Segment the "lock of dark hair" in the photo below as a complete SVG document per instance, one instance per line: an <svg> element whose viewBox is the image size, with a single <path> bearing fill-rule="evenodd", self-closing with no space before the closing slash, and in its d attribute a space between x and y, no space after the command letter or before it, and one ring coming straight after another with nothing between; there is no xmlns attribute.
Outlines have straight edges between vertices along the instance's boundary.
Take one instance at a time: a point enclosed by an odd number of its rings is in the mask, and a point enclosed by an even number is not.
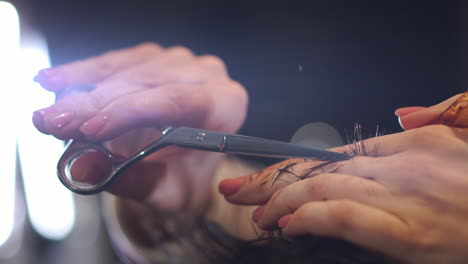
<svg viewBox="0 0 468 264"><path fill-rule="evenodd" d="M183 234L179 231L171 236L172 244L178 245L176 249L172 246L167 247L163 243L159 245L162 253L166 255L161 263L227 264L286 264L376 264L397 264L396 260L374 251L357 246L342 240L309 235L291 239L287 239L277 234L273 234L267 238L250 241L239 240L231 236L215 223L199 219L192 230Z"/></svg>
<svg viewBox="0 0 468 264"><path fill-rule="evenodd" d="M189 216L180 216L170 219L166 219L165 228L165 238L159 243L160 251L165 255L163 263L238 264L259 264L263 263L274 264L362 264L395 264L399 261L374 251L360 247L343 240L309 235L290 239L283 237L280 230L272 231L265 237L250 241L238 240L227 233L217 224L201 218L194 219ZM348 154L355 156L376 156L378 151L377 146L369 149L363 141L360 125L355 125L352 141L348 139L350 148ZM298 181L311 176L298 177ZM171 245L167 246L169 240Z"/></svg>

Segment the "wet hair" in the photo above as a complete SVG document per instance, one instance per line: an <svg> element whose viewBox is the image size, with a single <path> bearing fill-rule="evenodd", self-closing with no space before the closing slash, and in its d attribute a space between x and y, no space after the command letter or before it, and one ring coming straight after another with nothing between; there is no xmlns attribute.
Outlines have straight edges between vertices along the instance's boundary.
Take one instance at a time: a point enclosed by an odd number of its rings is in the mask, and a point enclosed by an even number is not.
<svg viewBox="0 0 468 264"><path fill-rule="evenodd" d="M205 219L190 219L181 216L171 219L169 225L163 224L164 235L159 237L161 243L157 243L161 250L162 254L167 254L164 258L164 263L207 263L232 264L236 263L253 264L265 263L272 264L303 264L365 264L376 263L383 264L398 263L398 261L373 250L367 249L339 239L309 235L291 239L283 237L280 229L266 233L265 237L258 237L258 239L248 241L236 239L225 231L217 224ZM363 142L360 126L356 124L352 141L348 140L350 147L348 153L352 156L376 156L379 149L375 146L370 149ZM282 173L289 173L290 164L278 169L278 175ZM310 173L296 178L300 180L314 176L319 173ZM315 170L320 165L310 169Z"/></svg>
<svg viewBox="0 0 468 264"><path fill-rule="evenodd" d="M283 237L276 231L271 233L268 237L247 241L237 239L228 234L218 224L202 219L196 220L191 227L186 226L181 230L179 224L174 225L174 218L170 226L179 226L173 233L166 228L164 238L160 236L160 243L155 243L159 255L155 263L169 263L222 264L268 264L371 264L392 264L399 263L398 261L375 251L360 247L346 241L338 239L310 235L289 239ZM180 222L187 225L187 218Z"/></svg>
<svg viewBox="0 0 468 264"><path fill-rule="evenodd" d="M287 239L279 235L273 235L269 238L256 241L241 241L234 238L227 234L218 225L208 222L204 222L199 226L207 236L202 245L205 247L198 249L205 251L204 259L201 263L238 263L253 264L264 263L273 264L277 263L300 264L361 264L380 263L384 264L397 263L395 260L374 251L362 248L342 240L309 235L291 239Z"/></svg>

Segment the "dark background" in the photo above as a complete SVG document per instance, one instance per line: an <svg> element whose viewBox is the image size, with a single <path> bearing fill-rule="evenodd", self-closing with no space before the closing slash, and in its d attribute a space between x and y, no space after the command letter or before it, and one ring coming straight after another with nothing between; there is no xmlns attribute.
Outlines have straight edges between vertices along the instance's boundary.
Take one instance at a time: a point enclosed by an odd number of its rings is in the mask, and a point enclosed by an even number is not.
<svg viewBox="0 0 468 264"><path fill-rule="evenodd" d="M333 125L344 136L358 121L370 134L378 126L387 133L401 131L393 112L398 107L413 105L429 106L465 90L466 53L464 47L466 43L464 15L468 7L460 1L233 1L85 0L12 0L22 16L22 23L44 33L48 41L53 64L57 65L99 54L110 50L132 46L142 42L153 41L165 46L182 45L189 47L197 54L214 54L224 59L232 77L245 85L250 95L249 114L241 133L281 140L289 140L296 129L306 123L320 121ZM48 241L35 234L30 225L26 224L24 245L19 255L2 263L16 264L31 263L118 263L97 215L93 222L98 222L101 229L97 242L92 244L87 237L76 239L77 231L63 241ZM82 198L75 198L81 204L99 204ZM83 246L79 249L75 248L77 243Z"/></svg>
<svg viewBox="0 0 468 264"><path fill-rule="evenodd" d="M388 133L400 130L393 112L398 107L413 105L429 106L463 90L462 68L462 13L463 7L460 1L222 1L92 0L71 1L61 0L35 0L29 4L31 22L47 36L54 66L115 49L131 46L146 41L154 41L166 46L185 45L198 54L213 53L224 59L233 78L245 85L251 97L249 115L241 133L284 140L288 140L297 128L308 122L322 121L331 124L342 133L351 130L354 123L359 122L368 130L375 130L377 125Z"/></svg>

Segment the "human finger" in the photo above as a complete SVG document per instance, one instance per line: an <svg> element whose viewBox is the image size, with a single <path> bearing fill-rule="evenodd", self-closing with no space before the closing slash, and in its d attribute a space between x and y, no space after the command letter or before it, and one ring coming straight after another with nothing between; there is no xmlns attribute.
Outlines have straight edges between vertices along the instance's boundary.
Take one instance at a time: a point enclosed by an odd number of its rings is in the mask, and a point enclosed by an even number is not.
<svg viewBox="0 0 468 264"><path fill-rule="evenodd" d="M96 141L105 141L133 128L156 127L166 124L170 124L176 126L182 125L198 127L204 122L208 115L212 104L211 102L212 98L196 85L184 84L174 84L172 85L166 85L158 89L146 90L128 95L117 99L105 107L80 126L79 130L89 139ZM193 90L199 90L199 93L192 93ZM152 98L150 101L146 98Z"/></svg>
<svg viewBox="0 0 468 264"><path fill-rule="evenodd" d="M239 89L235 83L223 82L224 90L209 90L210 84L177 84L163 85L156 89L143 90L123 96L119 96L106 105L108 98L99 102L100 97L96 100L93 94L76 95L72 98L66 98L47 110L57 112L55 113L47 112L53 118L46 120L46 129L59 138L68 138L77 136L77 133L82 133L89 139L97 141L105 141L130 129L146 127L155 127L166 124L175 125L182 125L198 127L204 127L208 129L236 129L242 122L238 112L232 112L230 107L221 107L216 114L221 114L231 122L224 124L226 119L213 118L211 111L216 105L223 102L214 102L215 100L220 101L227 97L236 102L239 111L246 111L247 100L245 94ZM68 114L69 120L59 118ZM232 88L226 88L232 84ZM55 110L61 108L61 111Z"/></svg>
<svg viewBox="0 0 468 264"><path fill-rule="evenodd" d="M231 179L226 179L220 182L219 186L219 190L229 202L239 204L250 205L263 204L267 202L276 191L286 186L304 178L323 173L333 173L339 165L339 163L328 164L320 161L300 159L291 159L273 165L263 170L253 174Z"/></svg>
<svg viewBox="0 0 468 264"><path fill-rule="evenodd" d="M219 188L229 202L241 204L262 204L269 200L271 196L279 189L299 179L322 173L330 173L337 172L351 174L346 168L352 167L359 163L354 160L364 159L368 156L375 157L360 163L369 163L369 166L376 166L380 163L377 157L383 157L393 155L404 151L411 147L419 146L421 148L427 148L427 142L431 140L436 144L447 144L438 136L439 140L434 140L431 135L438 134L437 129L424 128L423 133L418 130L372 138L344 146L332 149L334 151L347 153L354 157L348 160L330 163L304 159L293 159L282 162L269 167L259 172L234 179L227 179L221 182ZM379 174L376 170L372 170L376 175L362 175L362 177L374 177ZM279 178L281 181L274 181ZM449 129L445 127L439 129Z"/></svg>
<svg viewBox="0 0 468 264"><path fill-rule="evenodd" d="M400 242L411 240L409 228L403 219L396 215L387 212L378 208L349 200L328 200L330 201L312 202L305 204L292 214L285 216L279 220L278 225L282 229L283 235L291 237L305 235L314 235L332 237L346 240L364 247L377 250L385 254L393 255L409 253L406 244Z"/></svg>
<svg viewBox="0 0 468 264"><path fill-rule="evenodd" d="M346 174L332 173L327 173L293 183L277 191L266 204L258 208L253 215L253 219L261 229L273 229L277 227L277 222L282 216L293 213L304 204L313 201L319 201L348 199L371 205L379 204L383 200L388 199L392 196L387 188L381 184L375 181Z"/></svg>
<svg viewBox="0 0 468 264"><path fill-rule="evenodd" d="M152 60L126 71L119 73L118 78L127 82L127 90L131 89L132 84L137 84L137 87L149 88L151 89L156 88L161 85L177 83L201 83L209 81L230 80L223 62L219 59L219 63L215 56L207 55L200 57L195 57L191 51L185 48L178 47L168 49L156 59Z"/></svg>
<svg viewBox="0 0 468 264"><path fill-rule="evenodd" d="M330 162L307 159L290 159L271 166L253 174L231 179L226 179L220 182L219 190L230 203L249 205L262 204L268 201L273 194L279 189L298 180L322 173L333 173L344 163L349 161ZM376 156L378 150L378 155L390 155L400 151L401 147L396 144L383 144L383 148L380 147L381 140L385 142L389 141L393 143L393 139L386 137L379 138L379 139L374 138L353 144L332 149L332 151L348 153L353 156L358 155L367 155Z"/></svg>
<svg viewBox="0 0 468 264"><path fill-rule="evenodd" d="M427 151L412 151L381 158L371 159L364 157L355 158L352 162L345 164L339 168L338 173L344 173L345 172L358 177L374 180L384 185L395 194L424 197L426 200L430 201L432 206L438 206L442 204L449 204L456 207L466 209L465 203L459 203L460 197L464 197L468 184L468 180L456 171L462 171L467 169L465 161L468 154L468 150L457 151L453 156L447 153L442 153L428 154Z"/></svg>
<svg viewBox="0 0 468 264"><path fill-rule="evenodd" d="M397 108L399 109L395 110L395 114L397 117L401 117L411 113L426 109L427 109L427 107L415 106L409 106L411 107L407 107Z"/></svg>
<svg viewBox="0 0 468 264"><path fill-rule="evenodd" d="M466 91L439 116L437 123L443 124L448 126L462 128L468 128L468 91Z"/></svg>
<svg viewBox="0 0 468 264"><path fill-rule="evenodd" d="M44 127L51 134L62 139L77 137L81 132L89 139L108 139L121 133L125 129L150 126L155 127L164 124L175 124L181 119L186 118L194 123L204 118L210 106L210 97L206 96L202 92L192 94L193 85L169 85L160 89L145 90L114 98L106 98L98 97L93 93L77 95L63 100L45 110Z"/></svg>
<svg viewBox="0 0 468 264"><path fill-rule="evenodd" d="M96 83L102 81L116 72L144 62L156 55L163 52L165 48L153 43L145 43L134 47L105 53L101 55L91 58L63 65L48 69L41 70L36 77L35 80L41 84L46 89L52 91L57 92L71 85L78 83Z"/></svg>
<svg viewBox="0 0 468 264"><path fill-rule="evenodd" d="M173 84L163 85L155 89L144 90L127 96L119 97L87 121L80 127L80 131L89 139L99 141L107 140L133 128L154 127L164 125L200 127L228 132L232 132L238 128L242 122L240 113L246 111L247 103L247 96L235 81L221 81L220 82L196 84ZM237 107L237 111L233 111L234 103ZM224 89L210 89L218 86Z"/></svg>
<svg viewBox="0 0 468 264"><path fill-rule="evenodd" d="M216 79L212 79L212 85L221 87L207 92L207 89L195 89L208 85L202 85L203 80L208 80L215 70L213 66L204 68L210 59L200 59L196 60L189 50L182 48L171 48L158 59L120 73L115 77L104 81L98 84L97 88L88 93L79 93L65 97L50 107L36 111L33 116L33 121L35 125L41 132L54 135L59 138L77 137L78 128L92 117L96 115L112 102L123 98L131 107L136 101L145 102L143 105L147 106L152 103L166 100L165 105L180 106L187 109L192 104L188 103L193 98L194 102L203 97L211 98L213 93L219 95L209 104L204 107L214 106L219 109L211 115L219 115L223 114L234 115L223 110L235 103L245 107L247 103L247 98L246 94L239 84L228 79L226 74L222 75L218 74ZM200 85L187 85L195 90L184 90L185 94L177 93L180 89L166 92L158 94L159 98L145 96L141 91L152 89L164 90L171 86L163 86L170 83L175 85L184 83L191 84L200 83ZM125 118L130 121L139 119L139 116L126 115ZM231 95L240 101L226 100ZM125 103L120 110L121 112L128 108ZM222 64L218 64L218 68L223 68ZM193 109L193 113L197 113L197 109ZM133 92L137 96L130 96ZM144 108L140 107L137 113ZM187 101L181 102L182 98Z"/></svg>
<svg viewBox="0 0 468 264"><path fill-rule="evenodd" d="M442 112L449 107L452 103L456 101L460 94L458 94L438 104L419 111L416 111L405 115L399 116L399 121L401 126L404 130L408 130L427 125L435 122Z"/></svg>

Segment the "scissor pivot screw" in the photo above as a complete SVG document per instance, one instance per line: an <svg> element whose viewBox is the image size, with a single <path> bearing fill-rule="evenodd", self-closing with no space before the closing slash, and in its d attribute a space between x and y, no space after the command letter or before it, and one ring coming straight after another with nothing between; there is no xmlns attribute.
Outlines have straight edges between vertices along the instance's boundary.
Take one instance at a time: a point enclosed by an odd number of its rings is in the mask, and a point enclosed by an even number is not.
<svg viewBox="0 0 468 264"><path fill-rule="evenodd" d="M206 133L202 132L199 132L196 138L198 141L203 141L205 139Z"/></svg>

